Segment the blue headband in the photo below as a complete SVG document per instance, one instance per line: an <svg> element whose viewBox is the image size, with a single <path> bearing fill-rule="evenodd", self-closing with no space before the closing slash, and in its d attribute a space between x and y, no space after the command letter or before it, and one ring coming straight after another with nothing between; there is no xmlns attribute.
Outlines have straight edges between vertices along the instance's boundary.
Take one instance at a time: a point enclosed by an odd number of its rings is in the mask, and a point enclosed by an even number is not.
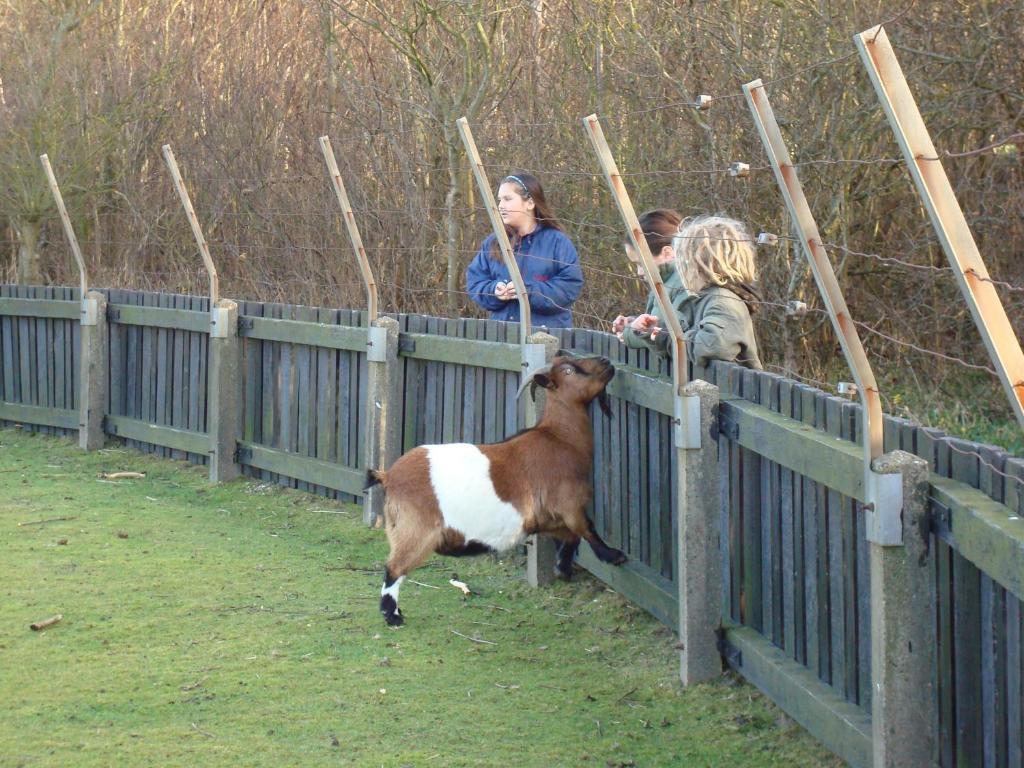
<svg viewBox="0 0 1024 768"><path fill-rule="evenodd" d="M531 194L528 187L524 181L518 177L514 175L508 175L503 179L503 183L506 181L511 180L515 181L522 188L525 193L525 198L532 198Z"/></svg>

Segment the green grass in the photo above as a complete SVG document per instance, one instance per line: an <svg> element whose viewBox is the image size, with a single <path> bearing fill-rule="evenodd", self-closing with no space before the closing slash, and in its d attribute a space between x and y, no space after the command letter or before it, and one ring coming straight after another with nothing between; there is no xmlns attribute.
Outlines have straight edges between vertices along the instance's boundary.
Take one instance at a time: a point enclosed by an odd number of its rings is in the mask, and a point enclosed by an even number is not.
<svg viewBox="0 0 1024 768"><path fill-rule="evenodd" d="M386 542L382 533L363 527L357 508L245 481L210 487L203 469L114 448L87 455L65 440L0 429L0 766L314 766L834 766L836 760L754 689L729 676L684 691L678 683L674 635L585 574L571 583L533 591L525 585L520 558L433 559L412 577L437 589L405 583L400 600L409 624L395 631L385 627L377 609ZM145 471L145 479L100 481L99 471ZM480 594L467 598L446 583L454 570ZM28 624L60 612L64 619L48 629L33 633Z"/></svg>

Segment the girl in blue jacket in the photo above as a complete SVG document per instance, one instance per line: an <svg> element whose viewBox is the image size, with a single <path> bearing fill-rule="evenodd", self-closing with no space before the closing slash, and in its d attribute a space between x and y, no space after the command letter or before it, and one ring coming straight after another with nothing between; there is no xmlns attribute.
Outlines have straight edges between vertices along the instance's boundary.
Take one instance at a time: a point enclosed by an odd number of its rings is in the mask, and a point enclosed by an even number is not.
<svg viewBox="0 0 1024 768"><path fill-rule="evenodd" d="M521 172L504 177L499 187L497 204L528 294L534 325L552 328L572 326L571 306L581 292L583 280L576 249L555 218L538 180L531 174ZM518 322L520 318L518 299L514 284L502 258L495 236L490 234L468 267L466 275L469 294L474 302L491 313L491 319Z"/></svg>

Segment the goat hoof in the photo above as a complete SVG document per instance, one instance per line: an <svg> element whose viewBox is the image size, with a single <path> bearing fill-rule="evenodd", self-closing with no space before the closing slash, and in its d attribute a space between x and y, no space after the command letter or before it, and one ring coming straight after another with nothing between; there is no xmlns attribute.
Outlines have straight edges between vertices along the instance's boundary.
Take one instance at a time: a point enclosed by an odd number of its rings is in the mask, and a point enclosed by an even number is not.
<svg viewBox="0 0 1024 768"><path fill-rule="evenodd" d="M627 562L628 558L625 553L618 550L613 550L609 553L611 558L607 561L612 565L619 566Z"/></svg>
<svg viewBox="0 0 1024 768"><path fill-rule="evenodd" d="M571 566L568 568L563 570L561 567L556 567L554 570L556 578L562 579L567 582L571 582L573 578L573 570Z"/></svg>
<svg viewBox="0 0 1024 768"><path fill-rule="evenodd" d="M397 612L392 614L386 614L385 619L388 626L397 627L404 625L404 617L401 613Z"/></svg>

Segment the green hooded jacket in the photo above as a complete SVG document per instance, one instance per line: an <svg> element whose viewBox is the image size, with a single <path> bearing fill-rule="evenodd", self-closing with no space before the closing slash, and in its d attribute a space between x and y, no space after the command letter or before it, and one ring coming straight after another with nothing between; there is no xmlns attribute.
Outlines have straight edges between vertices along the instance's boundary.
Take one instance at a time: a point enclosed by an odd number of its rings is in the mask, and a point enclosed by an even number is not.
<svg viewBox="0 0 1024 768"><path fill-rule="evenodd" d="M761 370L762 366L758 353L748 301L757 302L757 293L748 286L708 286L699 293L691 293L680 286L674 295L670 289L670 297L683 330L688 353L697 365L705 368L710 361L715 359L738 363L752 369ZM669 334L663 330L653 340L627 327L623 334L623 340L630 348L648 348L669 356ZM659 317L661 327L665 328L660 313L650 311L650 300L647 311Z"/></svg>
<svg viewBox="0 0 1024 768"><path fill-rule="evenodd" d="M678 315L682 304L691 295L682 286L681 279L673 263L659 265L659 271L671 303ZM659 334L653 341L648 337L634 332L627 326L623 333L623 341L627 347L637 349L651 349L666 354L667 342L667 334ZM648 295L644 313L654 315L658 318L660 327L665 328L665 323L655 294L652 290Z"/></svg>

